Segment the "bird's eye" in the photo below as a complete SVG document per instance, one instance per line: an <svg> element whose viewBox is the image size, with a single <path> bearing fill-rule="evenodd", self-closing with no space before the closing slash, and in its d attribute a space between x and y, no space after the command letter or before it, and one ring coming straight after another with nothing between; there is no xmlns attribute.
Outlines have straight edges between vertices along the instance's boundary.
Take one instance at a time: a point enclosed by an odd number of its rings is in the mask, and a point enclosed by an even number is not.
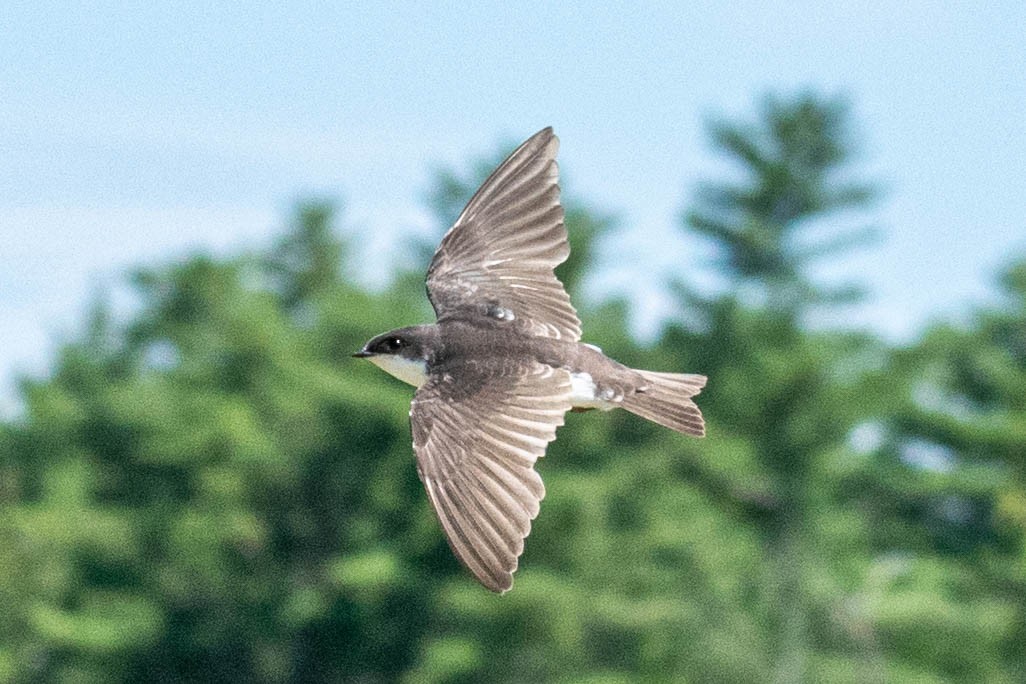
<svg viewBox="0 0 1026 684"><path fill-rule="evenodd" d="M390 351L396 351L403 347L404 343L402 339L397 337L391 337L386 340L385 343L386 348Z"/></svg>

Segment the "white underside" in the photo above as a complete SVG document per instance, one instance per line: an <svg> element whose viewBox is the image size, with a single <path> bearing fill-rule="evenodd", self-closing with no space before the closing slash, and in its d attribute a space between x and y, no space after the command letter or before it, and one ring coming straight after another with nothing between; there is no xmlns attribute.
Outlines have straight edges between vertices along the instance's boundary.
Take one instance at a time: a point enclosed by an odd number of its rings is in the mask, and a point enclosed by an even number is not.
<svg viewBox="0 0 1026 684"><path fill-rule="evenodd" d="M601 397L597 396L596 387L592 377L586 372L571 373L571 401L573 407L606 410L616 409L616 404Z"/></svg>
<svg viewBox="0 0 1026 684"><path fill-rule="evenodd" d="M376 355L368 358L369 361L391 375L402 381L419 388L427 379L426 362L422 360L414 360L406 359L396 355Z"/></svg>

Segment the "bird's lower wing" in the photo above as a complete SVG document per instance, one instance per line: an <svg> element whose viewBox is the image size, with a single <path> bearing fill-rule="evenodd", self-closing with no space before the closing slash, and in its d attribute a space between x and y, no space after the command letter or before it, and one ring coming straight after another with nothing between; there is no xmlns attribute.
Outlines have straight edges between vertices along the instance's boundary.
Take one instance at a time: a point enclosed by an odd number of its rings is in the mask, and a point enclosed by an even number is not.
<svg viewBox="0 0 1026 684"><path fill-rule="evenodd" d="M454 553L485 587L500 593L509 589L531 525L545 492L542 480L533 467L554 437L570 405L570 373L534 362L507 363L457 373L459 381L444 373L433 376L415 394L410 415L419 474Z"/></svg>

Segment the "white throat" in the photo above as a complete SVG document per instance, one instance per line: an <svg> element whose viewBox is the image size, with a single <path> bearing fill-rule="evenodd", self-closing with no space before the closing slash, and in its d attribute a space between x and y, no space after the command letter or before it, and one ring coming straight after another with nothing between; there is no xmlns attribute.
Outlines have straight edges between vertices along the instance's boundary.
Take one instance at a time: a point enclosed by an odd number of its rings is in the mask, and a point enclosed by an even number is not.
<svg viewBox="0 0 1026 684"><path fill-rule="evenodd" d="M368 358L369 361L391 375L402 381L419 388L427 379L426 362L422 359L409 359L396 355L376 355Z"/></svg>

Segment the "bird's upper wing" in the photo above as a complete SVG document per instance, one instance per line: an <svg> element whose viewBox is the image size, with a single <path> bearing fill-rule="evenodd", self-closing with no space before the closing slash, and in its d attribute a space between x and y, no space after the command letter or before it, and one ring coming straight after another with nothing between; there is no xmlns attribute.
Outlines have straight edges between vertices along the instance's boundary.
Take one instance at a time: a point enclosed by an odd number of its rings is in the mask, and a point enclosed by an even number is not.
<svg viewBox="0 0 1026 684"><path fill-rule="evenodd" d="M553 272L553 268L567 259L569 250L558 183L558 169L555 158L559 143L551 128L545 128L523 143L493 172L475 194L440 243L427 273L428 295L439 319L458 312L470 310L502 320L516 320L531 334L578 341L581 334L580 322L564 288Z"/></svg>
<svg viewBox="0 0 1026 684"><path fill-rule="evenodd" d="M555 434L571 404L569 372L533 362L508 360L484 366L463 367L457 380L443 372L432 376L415 394L410 413L418 471L453 552L484 586L497 593L508 590L527 536L545 492L542 480L533 467Z"/></svg>

